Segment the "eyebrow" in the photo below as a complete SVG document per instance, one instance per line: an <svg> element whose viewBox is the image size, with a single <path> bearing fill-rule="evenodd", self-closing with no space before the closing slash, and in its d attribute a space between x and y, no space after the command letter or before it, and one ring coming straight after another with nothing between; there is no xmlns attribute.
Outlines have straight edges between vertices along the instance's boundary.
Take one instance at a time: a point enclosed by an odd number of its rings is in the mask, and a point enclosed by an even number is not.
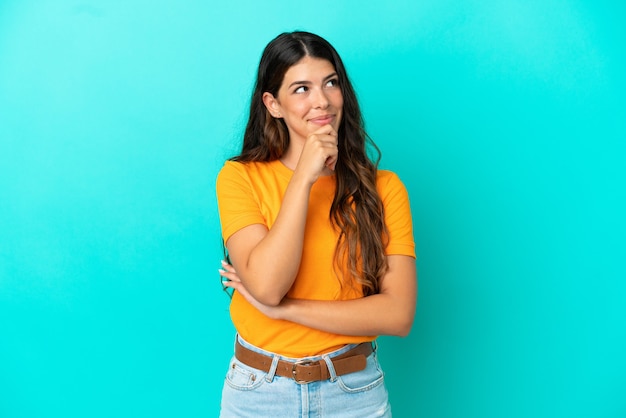
<svg viewBox="0 0 626 418"><path fill-rule="evenodd" d="M296 85L309 85L314 84L310 81L295 81L289 85L289 89L290 88ZM337 76L337 73L335 72L323 78L323 81L326 81L332 78Z"/></svg>

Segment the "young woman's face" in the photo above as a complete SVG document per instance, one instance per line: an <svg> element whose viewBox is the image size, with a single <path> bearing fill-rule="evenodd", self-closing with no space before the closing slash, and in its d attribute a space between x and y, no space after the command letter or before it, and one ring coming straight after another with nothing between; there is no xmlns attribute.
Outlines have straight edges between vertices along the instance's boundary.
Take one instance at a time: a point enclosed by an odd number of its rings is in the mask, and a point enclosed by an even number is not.
<svg viewBox="0 0 626 418"><path fill-rule="evenodd" d="M338 132L342 116L343 97L334 66L327 60L306 56L289 68L285 74L280 88L276 97L266 92L264 96L264 102L271 114L275 117L282 118L286 124L289 131L290 141L299 140L303 141L312 133L328 123Z"/></svg>

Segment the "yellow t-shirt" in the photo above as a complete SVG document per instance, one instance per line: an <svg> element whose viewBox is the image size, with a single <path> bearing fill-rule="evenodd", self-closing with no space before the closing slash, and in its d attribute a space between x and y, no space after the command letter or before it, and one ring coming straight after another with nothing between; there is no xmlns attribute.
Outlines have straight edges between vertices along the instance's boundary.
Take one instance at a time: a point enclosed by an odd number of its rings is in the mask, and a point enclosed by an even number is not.
<svg viewBox="0 0 626 418"><path fill-rule="evenodd" d="M231 235L246 226L259 223L272 228L279 211L283 196L293 172L278 160L270 162L242 163L227 161L218 176L216 187L223 239L227 241ZM348 285L342 286L333 269L334 251L338 236L329 219L329 210L334 197L335 185L335 176L319 177L311 189L303 245L303 253L298 274L292 287L287 294L289 298L323 300L347 300L364 296L360 290ZM320 354L334 350L346 344L373 340L376 336L348 336L329 333L287 321L270 319L261 313L235 291L230 308L232 321L239 335L252 344L263 349L289 357L302 357ZM390 171L378 170L377 187L385 208L385 219L389 232L389 243L386 249L388 255L397 254L415 257L410 207L406 189L398 177Z"/></svg>

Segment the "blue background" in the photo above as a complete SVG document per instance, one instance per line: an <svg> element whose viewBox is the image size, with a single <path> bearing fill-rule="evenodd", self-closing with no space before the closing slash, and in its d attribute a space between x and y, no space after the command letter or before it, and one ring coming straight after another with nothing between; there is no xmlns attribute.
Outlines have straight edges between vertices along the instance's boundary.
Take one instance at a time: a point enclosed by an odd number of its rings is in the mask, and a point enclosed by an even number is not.
<svg viewBox="0 0 626 418"><path fill-rule="evenodd" d="M216 417L223 377L232 349L233 332L217 272L222 252L213 181L224 160L238 150L257 61L265 44L281 31L303 29L319 33L332 42L343 56L362 103L369 132L383 151L382 167L398 172L411 195L421 289L414 327L409 338L382 338L379 346L396 417L626 417L626 98L626 8L623 2L588 0L467 1L442 0L367 2L358 0L308 3L235 0L229 2L128 0L124 2L49 0L35 2L4 0L0 5L0 417Z"/></svg>

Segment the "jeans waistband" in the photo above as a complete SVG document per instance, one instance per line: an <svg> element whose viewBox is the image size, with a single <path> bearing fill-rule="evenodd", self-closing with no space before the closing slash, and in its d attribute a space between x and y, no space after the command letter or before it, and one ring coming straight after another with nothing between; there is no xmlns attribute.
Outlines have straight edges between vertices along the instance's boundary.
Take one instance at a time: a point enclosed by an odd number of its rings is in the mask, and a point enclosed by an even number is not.
<svg viewBox="0 0 626 418"><path fill-rule="evenodd" d="M266 380L271 381L275 375L292 379L300 385L322 380L329 380L333 381L339 376L365 370L368 356L373 353L374 349L371 342L347 345L336 351L319 356L288 360L279 356L260 349L254 350L241 343L242 338L238 338L235 347L235 357L242 363L253 368L267 373Z"/></svg>

